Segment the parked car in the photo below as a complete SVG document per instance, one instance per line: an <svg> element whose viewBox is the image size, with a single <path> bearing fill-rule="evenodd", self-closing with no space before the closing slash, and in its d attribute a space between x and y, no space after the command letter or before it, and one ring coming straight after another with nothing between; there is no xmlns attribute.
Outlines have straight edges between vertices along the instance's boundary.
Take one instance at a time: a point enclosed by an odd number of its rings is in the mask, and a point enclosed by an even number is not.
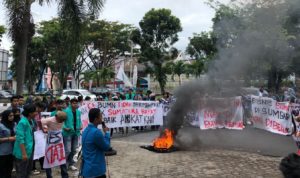
<svg viewBox="0 0 300 178"><path fill-rule="evenodd" d="M3 90L0 90L0 98L3 98L8 99L12 97L12 94L9 93Z"/></svg>
<svg viewBox="0 0 300 178"><path fill-rule="evenodd" d="M63 92L60 98L60 99L64 99L63 100L68 97L71 99L74 98L78 98L78 96L81 96L79 95L83 96L83 99L86 99L84 98L88 96L92 99L90 100L94 100L96 99L96 95L95 95L91 93L87 90L81 89L72 89L68 90L63 90Z"/></svg>

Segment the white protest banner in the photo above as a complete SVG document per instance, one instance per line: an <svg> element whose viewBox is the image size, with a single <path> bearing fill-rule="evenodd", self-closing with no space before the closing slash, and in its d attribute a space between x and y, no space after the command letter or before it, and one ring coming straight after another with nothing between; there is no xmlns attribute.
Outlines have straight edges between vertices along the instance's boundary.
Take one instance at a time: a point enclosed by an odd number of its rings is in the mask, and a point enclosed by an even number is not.
<svg viewBox="0 0 300 178"><path fill-rule="evenodd" d="M271 132L284 135L288 135L291 134L292 130L292 123L290 111L289 102L278 102L270 98L255 96L251 96L252 112L251 122L252 122L254 127L270 131Z"/></svg>
<svg viewBox="0 0 300 178"><path fill-rule="evenodd" d="M33 160L35 160L45 156L46 140L46 134L44 134L40 129L39 131L35 131L34 134L35 145L34 152Z"/></svg>
<svg viewBox="0 0 300 178"><path fill-rule="evenodd" d="M171 109L171 103L163 103L162 105L161 103L163 110L163 116L167 116L168 113Z"/></svg>
<svg viewBox="0 0 300 178"><path fill-rule="evenodd" d="M58 166L66 163L66 160L64 147L62 133L61 131L49 131L48 133L46 149L45 154L44 163L43 167L46 168L50 168Z"/></svg>
<svg viewBox="0 0 300 178"><path fill-rule="evenodd" d="M199 127L200 123L199 120L200 116L199 118L199 113L197 112L189 112L186 116L186 118L192 127L193 126Z"/></svg>
<svg viewBox="0 0 300 178"><path fill-rule="evenodd" d="M94 102L90 101L92 102L87 102L83 104L82 108L80 109L82 113L81 117L83 124L88 123L88 111L92 108L99 108L104 116L103 120L109 128L125 127L140 126L163 125L163 109L159 102L153 101L108 101Z"/></svg>
<svg viewBox="0 0 300 178"><path fill-rule="evenodd" d="M215 106L222 106L220 107L206 108L201 110L198 115L199 119L200 127L202 129L212 129L221 128L234 129L241 130L244 128L243 121L243 109L241 101L241 97L234 97L236 98L231 98L227 99L223 98L217 99L218 98L213 99L215 104Z"/></svg>

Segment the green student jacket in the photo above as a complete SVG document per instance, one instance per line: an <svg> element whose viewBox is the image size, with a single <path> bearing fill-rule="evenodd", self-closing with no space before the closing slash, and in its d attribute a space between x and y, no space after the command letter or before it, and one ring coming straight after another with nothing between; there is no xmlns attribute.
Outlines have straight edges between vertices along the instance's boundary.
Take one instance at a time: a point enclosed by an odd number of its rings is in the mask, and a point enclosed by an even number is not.
<svg viewBox="0 0 300 178"><path fill-rule="evenodd" d="M63 129L63 133L62 131L63 136L71 136L75 135L79 136L80 134L80 129L82 125L81 118L81 114L79 110L77 108L76 111L76 130L74 130L74 119L71 107L69 107L63 111L66 112L67 116L67 118L65 122L64 121ZM71 130L69 131L65 131L64 128L70 128Z"/></svg>
<svg viewBox="0 0 300 178"><path fill-rule="evenodd" d="M22 159L22 154L20 146L20 144L24 144L27 156L29 158L31 157L33 150L33 135L31 126L28 119L26 117L22 117L17 126L16 127L16 140L14 144L13 153L14 156L18 159Z"/></svg>

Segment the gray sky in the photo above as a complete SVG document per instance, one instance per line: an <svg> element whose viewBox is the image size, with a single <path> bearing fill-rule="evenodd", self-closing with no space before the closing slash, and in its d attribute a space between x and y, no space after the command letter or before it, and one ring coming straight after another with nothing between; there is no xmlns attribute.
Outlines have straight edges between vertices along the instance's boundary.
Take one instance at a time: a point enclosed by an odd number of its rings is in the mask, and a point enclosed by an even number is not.
<svg viewBox="0 0 300 178"><path fill-rule="evenodd" d="M166 8L171 9L173 15L174 15L180 19L183 30L179 35L180 40L174 46L183 51L185 49L188 43L188 37L191 37L193 33L199 33L202 31L209 31L213 25L211 20L214 16L214 10L204 3L207 0L126 0L106 0L103 11L100 15L99 19L105 19L111 21L118 21L122 23L132 24L138 26L139 21L143 18L144 14L152 8ZM52 18L57 16L57 6L54 2L50 6L46 5L42 7L35 3L32 7L32 12L34 19L35 23L45 20L49 20ZM0 24L6 26L7 20L6 12L1 0L0 1ZM6 34L1 44L1 48L9 49L12 43L9 37ZM224 3L228 3L230 0L219 0Z"/></svg>

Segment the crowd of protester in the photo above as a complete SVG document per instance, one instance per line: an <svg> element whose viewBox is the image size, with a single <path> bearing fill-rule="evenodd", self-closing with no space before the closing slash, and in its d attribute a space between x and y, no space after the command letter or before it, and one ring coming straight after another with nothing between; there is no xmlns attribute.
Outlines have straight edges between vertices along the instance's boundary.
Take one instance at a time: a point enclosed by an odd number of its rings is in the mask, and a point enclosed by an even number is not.
<svg viewBox="0 0 300 178"><path fill-rule="evenodd" d="M18 178L26 178L32 175L41 174L41 171L46 172L47 178L52 178L52 173L51 169L43 169L44 157L34 160L33 159L35 144L33 132L41 130L45 133L55 130L62 130L63 140L65 150L66 164L60 166L61 172L61 177L68 178L68 170L74 171L79 169L75 165L74 156L78 147L78 143L82 127L81 118L81 114L78 108L82 105L83 101L88 101L92 99L88 97L84 98L80 96L77 98L66 98L63 100L50 97L38 97L28 96L26 99L22 96L13 96L11 99L11 104L9 108L2 113L0 125L0 177L10 178L14 170ZM107 93L97 97L97 101L110 101L133 100L156 101L156 95L149 90L145 92L141 90L134 91L130 89L124 94L118 92L114 93ZM96 133L96 136L103 137L104 141L103 143L105 147L102 151L111 149L107 137L111 137L115 131L123 134L128 133L128 128L124 128L110 129L110 132L106 132L108 128L104 128L105 133L103 136L96 131L94 126L102 122L102 116L99 109L94 111L93 108L89 114L89 120L92 125L87 127L92 130L91 133ZM162 102L167 102L171 100L171 96L167 91L159 100ZM51 112L51 117L44 119L41 115L42 112ZM133 127L132 130L137 131L141 131L147 129L144 127ZM90 167L86 167L82 170L90 177ZM105 173L105 168L102 166L100 173ZM83 144L91 138L86 138L86 140L81 140ZM151 126L152 131L159 126ZM82 145L84 155L86 145ZM98 158L103 161L103 157Z"/></svg>

